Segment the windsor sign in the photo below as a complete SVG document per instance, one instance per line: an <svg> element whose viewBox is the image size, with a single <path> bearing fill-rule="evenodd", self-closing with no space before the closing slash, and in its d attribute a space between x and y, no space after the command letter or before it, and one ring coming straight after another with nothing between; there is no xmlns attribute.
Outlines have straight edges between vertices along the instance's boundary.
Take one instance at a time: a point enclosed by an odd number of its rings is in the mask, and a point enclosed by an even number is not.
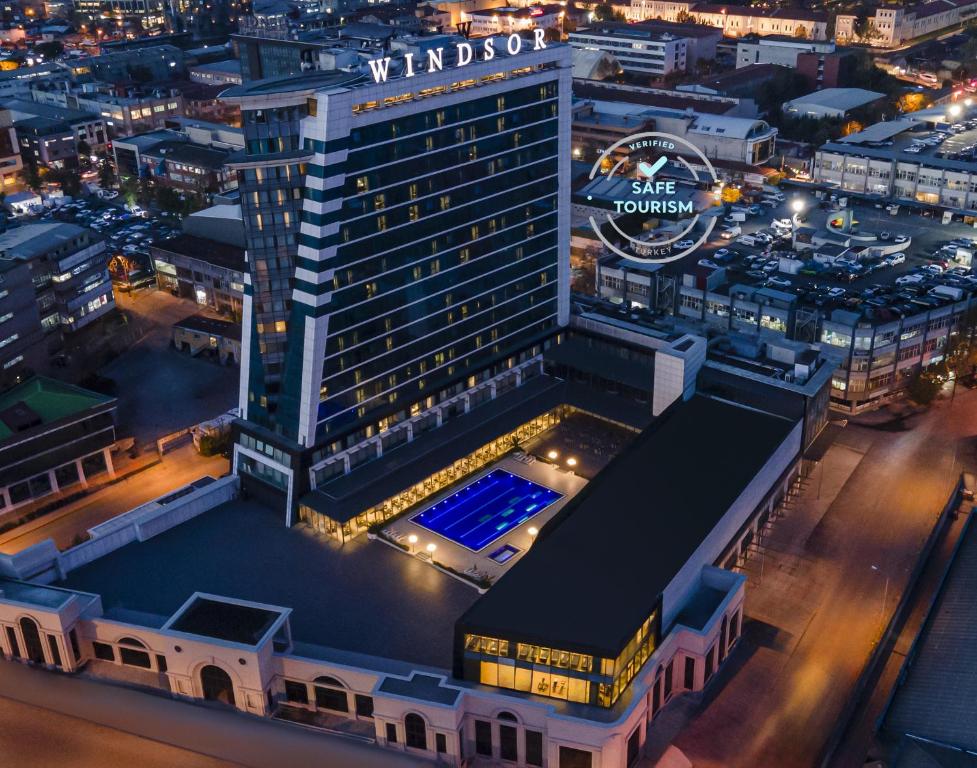
<svg viewBox="0 0 977 768"><path fill-rule="evenodd" d="M404 66L403 77L412 77L419 73L431 73L444 70L444 47L439 47L426 51L426 60L416 61L414 53L408 52L404 53ZM457 56L454 68L464 67L474 62L477 56L476 48L468 41L455 44ZM385 83L388 79L391 56L378 59L373 59L368 62L375 83ZM529 45L529 41L524 41L519 34L511 34L506 38L505 45L506 52L511 56L515 56L522 52L524 44ZM483 61L492 61L496 55L496 38L488 37L483 42L478 60ZM532 50L546 49L543 29L537 28L533 30Z"/></svg>

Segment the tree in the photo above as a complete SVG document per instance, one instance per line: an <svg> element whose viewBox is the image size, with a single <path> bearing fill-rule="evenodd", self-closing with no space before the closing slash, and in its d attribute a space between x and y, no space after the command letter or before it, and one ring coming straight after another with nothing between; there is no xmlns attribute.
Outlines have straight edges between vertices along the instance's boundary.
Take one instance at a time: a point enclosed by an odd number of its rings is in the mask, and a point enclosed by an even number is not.
<svg viewBox="0 0 977 768"><path fill-rule="evenodd" d="M33 163L26 163L24 167L25 184L31 189L36 192L40 191L43 183L37 166Z"/></svg>
<svg viewBox="0 0 977 768"><path fill-rule="evenodd" d="M595 6L594 11L594 15L597 20L604 21L616 21L625 22L626 19L622 12L615 11L612 5L606 3L602 3Z"/></svg>
<svg viewBox="0 0 977 768"><path fill-rule="evenodd" d="M64 54L64 44L59 41L54 40L52 41L39 43L34 46L33 53L37 56L47 61L52 61Z"/></svg>
<svg viewBox="0 0 977 768"><path fill-rule="evenodd" d="M106 154L102 154L99 158L99 183L102 188L110 188L114 186L116 182L116 176L113 164Z"/></svg>
<svg viewBox="0 0 977 768"><path fill-rule="evenodd" d="M926 100L923 94L918 92L907 92L898 97L897 103L897 107L901 112L906 113L914 112L923 109L926 105Z"/></svg>
<svg viewBox="0 0 977 768"><path fill-rule="evenodd" d="M932 375L926 372L918 372L911 381L907 389L907 393L912 400L921 405L927 405L935 399L941 388L940 382Z"/></svg>
<svg viewBox="0 0 977 768"><path fill-rule="evenodd" d="M76 169L60 168L50 169L46 177L47 181L58 184L64 194L74 196L78 195L81 190L81 182L79 174Z"/></svg>
<svg viewBox="0 0 977 768"><path fill-rule="evenodd" d="M794 34L794 38L807 39L809 35L807 28L803 25L798 25L795 29Z"/></svg>
<svg viewBox="0 0 977 768"><path fill-rule="evenodd" d="M871 41L882 36L874 23L869 17L863 15L856 18L853 24L853 31L856 37L864 42L871 43Z"/></svg>
<svg viewBox="0 0 977 768"><path fill-rule="evenodd" d="M695 17L687 11L683 9L676 16L676 22L686 24L694 24L698 22Z"/></svg>

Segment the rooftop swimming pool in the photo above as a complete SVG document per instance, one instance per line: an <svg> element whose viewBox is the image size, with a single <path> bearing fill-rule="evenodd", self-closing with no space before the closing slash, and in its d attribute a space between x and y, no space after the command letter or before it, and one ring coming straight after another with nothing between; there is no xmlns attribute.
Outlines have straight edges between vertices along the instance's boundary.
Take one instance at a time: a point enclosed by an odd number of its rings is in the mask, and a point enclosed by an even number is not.
<svg viewBox="0 0 977 768"><path fill-rule="evenodd" d="M562 498L562 494L504 470L496 469L412 517L411 521L476 553Z"/></svg>

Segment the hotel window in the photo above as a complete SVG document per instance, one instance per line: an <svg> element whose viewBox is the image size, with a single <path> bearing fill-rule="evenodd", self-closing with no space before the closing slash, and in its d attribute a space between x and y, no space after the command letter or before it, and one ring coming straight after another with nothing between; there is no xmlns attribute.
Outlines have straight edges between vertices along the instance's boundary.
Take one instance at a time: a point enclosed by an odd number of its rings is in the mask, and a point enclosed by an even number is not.
<svg viewBox="0 0 977 768"><path fill-rule="evenodd" d="M404 718L405 743L407 747L423 750L427 750L426 725L422 717L414 713L409 713Z"/></svg>
<svg viewBox="0 0 977 768"><path fill-rule="evenodd" d="M385 231L387 228L387 219L385 215L379 215L377 218L377 227L378 231Z"/></svg>
<svg viewBox="0 0 977 768"><path fill-rule="evenodd" d="M394 723L386 723L386 738L387 742L392 744L396 744L398 740L397 735L396 727Z"/></svg>
<svg viewBox="0 0 977 768"><path fill-rule="evenodd" d="M538 766L543 766L543 736L541 732L529 730L525 730L525 760L527 765Z"/></svg>
<svg viewBox="0 0 977 768"><path fill-rule="evenodd" d="M284 686L285 697L287 701L302 704L309 704L308 688L305 683L296 681L286 680Z"/></svg>
<svg viewBox="0 0 977 768"><path fill-rule="evenodd" d="M113 646L106 643L96 641L92 643L95 658L108 661L115 661L115 654Z"/></svg>
<svg viewBox="0 0 977 768"><path fill-rule="evenodd" d="M475 720L475 738L476 754L486 756L492 757L492 727L490 722L479 720Z"/></svg>

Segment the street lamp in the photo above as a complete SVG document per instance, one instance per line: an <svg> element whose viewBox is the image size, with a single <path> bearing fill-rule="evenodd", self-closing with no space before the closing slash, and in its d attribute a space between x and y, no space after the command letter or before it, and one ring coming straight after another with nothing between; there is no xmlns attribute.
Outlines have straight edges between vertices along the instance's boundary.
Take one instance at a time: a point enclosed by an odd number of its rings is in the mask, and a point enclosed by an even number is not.
<svg viewBox="0 0 977 768"><path fill-rule="evenodd" d="M573 467L577 465L577 461L575 458L571 457L572 458L568 458L566 462L568 466Z"/></svg>
<svg viewBox="0 0 977 768"><path fill-rule="evenodd" d="M951 117L959 117L962 113L962 107L958 104L951 104L948 109L948 115Z"/></svg>
<svg viewBox="0 0 977 768"><path fill-rule="evenodd" d="M791 209L793 213L791 220L793 240L795 241L792 245L796 248L796 231L799 215L805 210L805 202L800 198L796 198L791 201Z"/></svg>
<svg viewBox="0 0 977 768"><path fill-rule="evenodd" d="M415 546L418 540L417 535L411 533L408 537L408 541L410 545L411 554L414 554Z"/></svg>
<svg viewBox="0 0 977 768"><path fill-rule="evenodd" d="M547 457L551 460L555 460L557 459L559 455L557 451L555 450L551 450L547 453Z"/></svg>
<svg viewBox="0 0 977 768"><path fill-rule="evenodd" d="M531 539L535 539L539 532L536 527L530 527L527 529L527 533Z"/></svg>
<svg viewBox="0 0 977 768"><path fill-rule="evenodd" d="M431 559L432 564L434 561L434 554L437 548L437 544L431 543L427 545L426 549Z"/></svg>

